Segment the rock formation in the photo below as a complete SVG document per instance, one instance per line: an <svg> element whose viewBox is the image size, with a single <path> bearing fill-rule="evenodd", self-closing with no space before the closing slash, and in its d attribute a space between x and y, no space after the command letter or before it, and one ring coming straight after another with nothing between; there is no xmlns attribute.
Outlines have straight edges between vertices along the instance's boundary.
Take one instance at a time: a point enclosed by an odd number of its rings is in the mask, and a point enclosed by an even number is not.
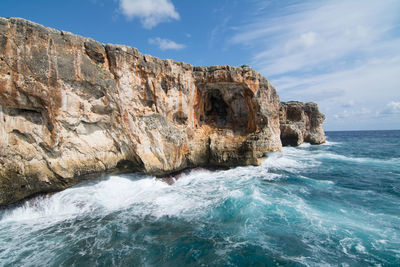
<svg viewBox="0 0 400 267"><path fill-rule="evenodd" d="M312 144L319 144L324 143L326 139L322 125L325 117L319 110L317 104L313 103L305 103L294 101L288 102L281 102L279 115L280 119L281 141L283 146L289 145L293 146L297 146L304 142L308 142Z"/></svg>
<svg viewBox="0 0 400 267"><path fill-rule="evenodd" d="M202 166L216 166L259 165L266 152L281 150L280 131L284 144L300 144L303 140L316 144L324 141L322 126L324 116L318 112L317 104L293 102L281 104L275 88L260 74L248 67L213 66L209 67L195 67L186 63L164 60L140 53L135 48L119 45L105 45L90 39L45 27L20 18L0 18L0 205L9 204L34 194L57 191L75 184L88 176L106 172L140 171L160 176L188 168Z"/></svg>
<svg viewBox="0 0 400 267"><path fill-rule="evenodd" d="M8 204L34 194L56 191L77 183L88 175L110 171L141 171L159 176L194 166L229 166L259 164L265 152L281 150L279 122L280 101L275 89L267 80L255 71L247 67L214 66L210 67L195 67L185 63L163 60L139 53L135 48L118 45L104 45L93 40L49 28L18 18L0 18L0 205Z"/></svg>

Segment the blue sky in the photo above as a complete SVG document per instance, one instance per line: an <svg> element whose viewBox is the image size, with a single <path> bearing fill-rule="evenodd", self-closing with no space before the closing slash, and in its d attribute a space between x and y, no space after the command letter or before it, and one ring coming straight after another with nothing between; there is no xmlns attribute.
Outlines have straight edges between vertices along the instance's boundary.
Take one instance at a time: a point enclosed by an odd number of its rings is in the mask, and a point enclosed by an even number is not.
<svg viewBox="0 0 400 267"><path fill-rule="evenodd" d="M47 26L92 38L104 43L123 44L136 47L143 53L198 65L249 65L268 78L277 89L282 101L296 100L317 102L327 117L325 130L400 129L400 0L362 0L309 1L251 0L246 1L208 0L197 1L191 0L43 0L1 0L0 17L22 17Z"/></svg>

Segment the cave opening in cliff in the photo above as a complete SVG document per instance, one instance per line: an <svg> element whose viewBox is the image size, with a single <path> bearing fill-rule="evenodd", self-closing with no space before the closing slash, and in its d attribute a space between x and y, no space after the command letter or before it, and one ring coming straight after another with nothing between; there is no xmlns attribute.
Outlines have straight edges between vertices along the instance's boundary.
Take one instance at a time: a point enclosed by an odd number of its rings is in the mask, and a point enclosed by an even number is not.
<svg viewBox="0 0 400 267"><path fill-rule="evenodd" d="M255 131L255 117L253 113L252 92L246 86L241 83L230 83L210 83L198 84L199 91L198 94L199 98L197 108L198 119L201 124L206 124L213 128L222 129L228 129L233 130L233 133L243 134L245 132L251 132Z"/></svg>
<svg viewBox="0 0 400 267"><path fill-rule="evenodd" d="M204 121L207 123L211 124L215 124L216 127L222 128L226 126L228 121L227 122L228 111L229 107L223 99L223 98L219 90L212 90L208 92L205 103L204 110Z"/></svg>

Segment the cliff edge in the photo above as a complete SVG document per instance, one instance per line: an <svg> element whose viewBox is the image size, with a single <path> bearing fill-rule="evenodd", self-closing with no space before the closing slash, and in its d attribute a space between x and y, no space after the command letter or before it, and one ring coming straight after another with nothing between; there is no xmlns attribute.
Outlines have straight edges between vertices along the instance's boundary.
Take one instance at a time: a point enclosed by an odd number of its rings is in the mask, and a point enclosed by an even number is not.
<svg viewBox="0 0 400 267"><path fill-rule="evenodd" d="M135 48L119 45L102 44L91 39L56 30L19 18L0 18L0 205L9 204L34 194L57 191L75 184L89 175L111 171L140 171L159 176L196 166L221 166L258 165L266 152L281 150L279 112L281 106L275 88L259 73L247 67L214 66L210 67L195 67L185 63L159 59L139 52Z"/></svg>

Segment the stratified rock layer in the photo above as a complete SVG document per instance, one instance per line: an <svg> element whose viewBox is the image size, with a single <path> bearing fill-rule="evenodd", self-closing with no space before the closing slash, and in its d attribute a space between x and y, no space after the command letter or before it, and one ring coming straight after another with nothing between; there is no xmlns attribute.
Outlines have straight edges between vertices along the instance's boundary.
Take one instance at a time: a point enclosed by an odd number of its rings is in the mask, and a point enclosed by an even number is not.
<svg viewBox="0 0 400 267"><path fill-rule="evenodd" d="M316 103L308 102L310 103L305 103L294 101L288 102L281 102L280 111L280 120L281 140L283 146L291 145L292 146L297 146L304 142L307 142L313 144L320 144L326 142L325 134L323 128L323 121L325 120L325 116L320 112Z"/></svg>
<svg viewBox="0 0 400 267"><path fill-rule="evenodd" d="M33 194L60 190L77 183L87 175L113 170L135 170L157 175L163 175L190 167L212 165L216 166L257 165L265 152L281 149L279 122L279 98L273 86L263 77L252 69L226 66L196 67L183 63L160 59L139 53L135 48L116 45L104 45L93 40L48 28L22 19L0 17L0 205L8 204Z"/></svg>

